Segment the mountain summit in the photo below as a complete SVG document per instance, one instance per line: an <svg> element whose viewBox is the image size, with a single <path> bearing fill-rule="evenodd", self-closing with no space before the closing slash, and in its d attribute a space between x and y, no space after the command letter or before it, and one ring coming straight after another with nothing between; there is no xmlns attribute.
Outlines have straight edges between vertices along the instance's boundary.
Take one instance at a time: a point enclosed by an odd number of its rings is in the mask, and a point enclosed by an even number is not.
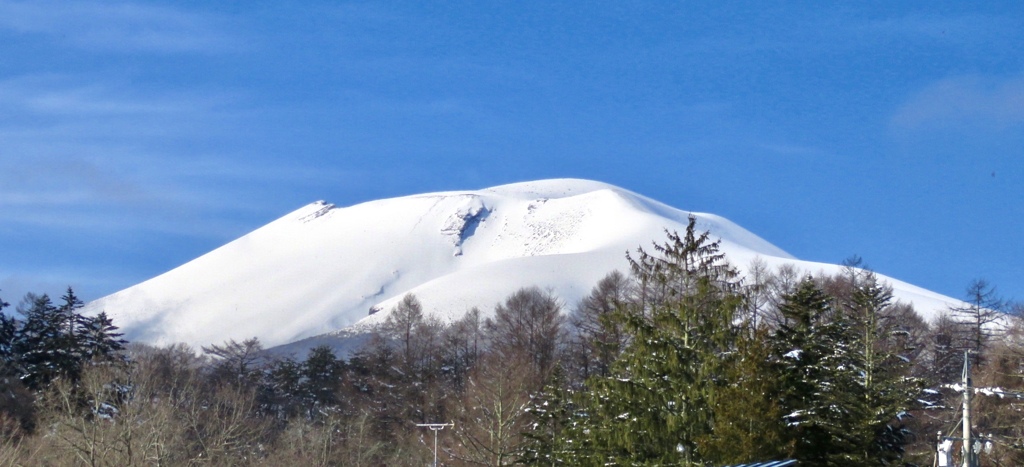
<svg viewBox="0 0 1024 467"><path fill-rule="evenodd" d="M256 336L269 348L349 327L379 322L403 295L414 292L423 303L425 312L446 320L457 318L475 305L486 313L515 290L528 285L549 288L570 307L610 271L628 269L624 253L665 240L665 230L685 231L688 215L696 216L698 229L720 239L728 260L742 270L757 256L771 267L789 263L806 272L837 272L840 266L802 261L722 217L680 210L626 190L600 182L572 179L556 179L506 185L475 191L442 192L379 200L341 208L321 201L301 208L215 250L155 278L90 303L87 310L107 312L129 339L157 344L183 342L196 346ZM893 286L896 298L911 303L927 318L946 307L953 299L879 275Z"/></svg>

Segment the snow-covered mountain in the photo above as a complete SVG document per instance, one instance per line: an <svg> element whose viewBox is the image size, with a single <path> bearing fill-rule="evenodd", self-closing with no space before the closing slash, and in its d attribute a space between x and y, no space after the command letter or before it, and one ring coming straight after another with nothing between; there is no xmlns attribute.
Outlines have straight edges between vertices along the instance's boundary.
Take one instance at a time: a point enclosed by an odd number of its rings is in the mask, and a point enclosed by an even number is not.
<svg viewBox="0 0 1024 467"><path fill-rule="evenodd" d="M625 252L665 240L664 229L684 231L689 213L605 183L572 179L557 179L507 185L476 191L432 193L369 202L343 208L316 201L190 262L147 281L88 304L87 311L106 311L130 340L161 344L184 342L196 346L257 336L268 348L348 328L354 329L383 320L390 308L408 292L417 294L427 313L446 319L456 318L475 305L485 312L520 287L535 285L552 290L569 306L588 293L598 280L613 269L626 270ZM742 269L758 256L770 266L792 263L808 273L839 271L836 265L801 261L725 218L695 212L699 228L720 239L729 261ZM913 303L926 317L957 301L883 275L893 285L897 299Z"/></svg>

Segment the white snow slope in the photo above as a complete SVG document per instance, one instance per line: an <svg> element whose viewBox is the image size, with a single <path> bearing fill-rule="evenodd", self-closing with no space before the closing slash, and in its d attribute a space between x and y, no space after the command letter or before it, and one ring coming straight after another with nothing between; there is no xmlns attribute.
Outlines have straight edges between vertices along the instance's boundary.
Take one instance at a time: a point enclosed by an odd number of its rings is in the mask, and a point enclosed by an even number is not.
<svg viewBox="0 0 1024 467"><path fill-rule="evenodd" d="M106 311L130 340L158 344L184 342L196 347L257 336L267 348L346 328L354 329L383 320L390 308L407 293L415 293L428 313L447 320L457 318L475 305L488 314L496 304L520 287L535 285L552 290L569 308L589 292L599 279L612 270L628 270L624 253L665 241L664 229L684 231L689 213L617 187L593 181L560 179L506 185L477 191L435 193L380 200L342 208L321 202L310 204L190 262L147 281L88 304L86 312ZM758 256L772 267L790 262L807 273L839 271L836 265L801 261L721 216L695 213L700 231L708 230L720 240L730 262L742 269ZM911 302L927 318L958 301L885 276L900 301ZM368 317L371 308L384 311Z"/></svg>

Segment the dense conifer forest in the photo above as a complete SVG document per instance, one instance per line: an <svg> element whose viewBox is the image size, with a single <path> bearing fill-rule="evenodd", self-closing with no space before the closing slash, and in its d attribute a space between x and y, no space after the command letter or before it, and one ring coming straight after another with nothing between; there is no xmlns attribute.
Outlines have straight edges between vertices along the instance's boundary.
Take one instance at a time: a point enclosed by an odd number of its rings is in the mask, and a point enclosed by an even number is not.
<svg viewBox="0 0 1024 467"><path fill-rule="evenodd" d="M798 459L801 466L933 465L938 432L955 436L961 412L959 386L965 355L970 358L976 388L974 430L982 441L981 466L1024 465L1024 333L1020 305L1002 301L991 284L978 280L968 286L964 304L927 323L907 304L893 301L891 290L856 258L849 259L842 275L820 276L785 266L774 271L755 261L742 277L706 233L696 232L692 218L685 233L668 232L665 242L627 255L628 274L609 272L580 303L565 304L543 289L528 286L510 295L489 314L475 309L453 323L425 317L419 298L407 294L359 352L339 357L328 347L316 347L301 359L280 358L264 349L257 337L196 349L181 345L158 347L126 342L106 315L85 316L71 288L55 305L48 296L28 295L15 307L0 300L0 465L308 465L312 466L431 465L435 434L417 423L451 423L437 434L439 465L716 466L777 459Z"/></svg>

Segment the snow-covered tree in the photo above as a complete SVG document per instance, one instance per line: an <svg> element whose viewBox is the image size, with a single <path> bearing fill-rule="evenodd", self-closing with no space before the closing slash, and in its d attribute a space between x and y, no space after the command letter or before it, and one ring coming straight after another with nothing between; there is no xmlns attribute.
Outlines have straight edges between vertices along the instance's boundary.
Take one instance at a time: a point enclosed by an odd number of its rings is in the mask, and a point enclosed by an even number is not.
<svg viewBox="0 0 1024 467"><path fill-rule="evenodd" d="M57 377L77 381L85 364L92 361L111 360L119 359L125 343L116 332L117 328L104 313L94 316L81 315L82 302L69 286L60 305L55 305L47 295L27 294L18 310L24 317L14 334L11 346L12 358L17 361L22 373L21 379L28 387L36 389L44 386Z"/></svg>
<svg viewBox="0 0 1024 467"><path fill-rule="evenodd" d="M781 392L779 399L788 428L784 433L784 443L792 445L792 457L810 465L838 466L875 465L866 461L863 454L871 443L872 435L862 423L869 416L866 392L862 385L863 366L854 348L856 338L849 324L840 319L834 320L827 319L832 313L831 300L809 276L798 287L781 305L780 310L786 319L773 337L773 371L780 383Z"/></svg>

